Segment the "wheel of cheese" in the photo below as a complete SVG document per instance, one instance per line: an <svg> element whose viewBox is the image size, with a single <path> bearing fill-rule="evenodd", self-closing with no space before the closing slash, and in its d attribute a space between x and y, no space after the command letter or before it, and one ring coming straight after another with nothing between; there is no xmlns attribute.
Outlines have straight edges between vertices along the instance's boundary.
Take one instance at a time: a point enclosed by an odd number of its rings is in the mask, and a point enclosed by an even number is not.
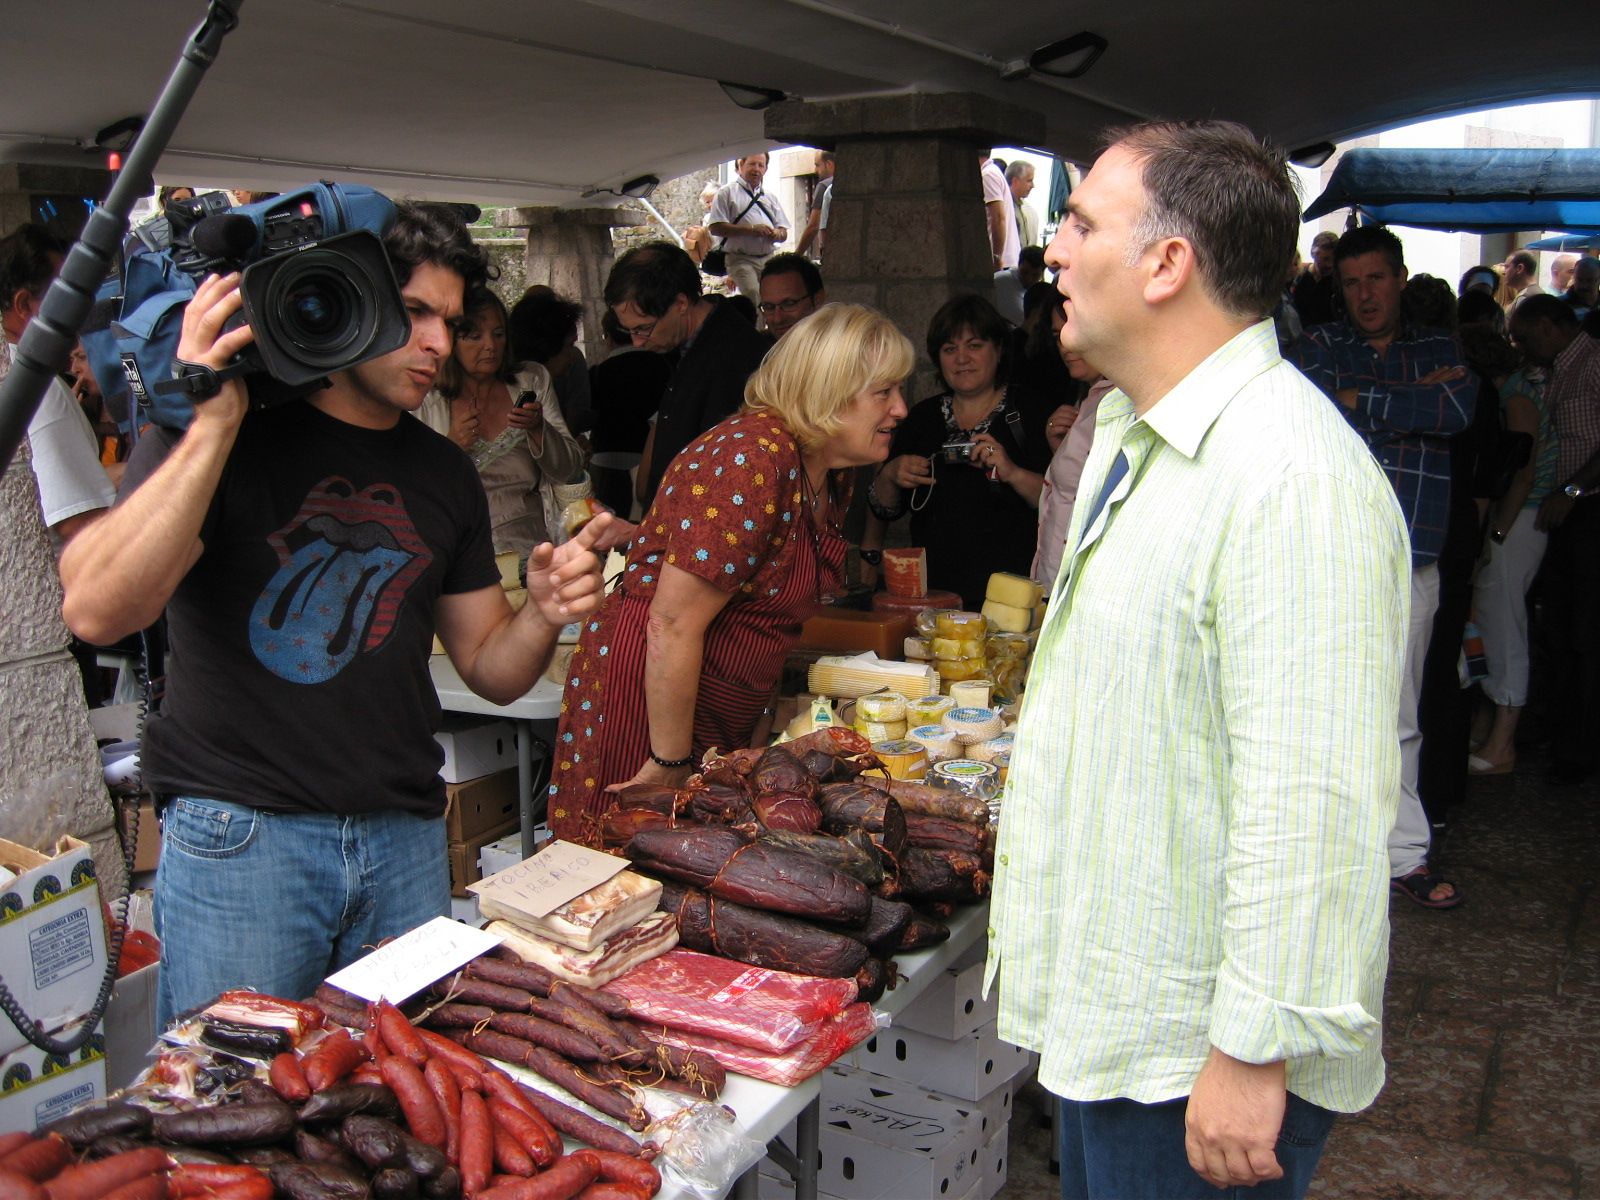
<svg viewBox="0 0 1600 1200"><path fill-rule="evenodd" d="M905 711L908 724L915 725L939 724L945 713L958 706L953 697L942 695L930 695L907 701Z"/></svg>
<svg viewBox="0 0 1600 1200"><path fill-rule="evenodd" d="M907 727L904 720L882 722L863 720L858 717L853 728L872 742L902 740L906 736Z"/></svg>
<svg viewBox="0 0 1600 1200"><path fill-rule="evenodd" d="M890 691L865 694L856 700L855 711L857 720L876 722L905 721L905 697Z"/></svg>
<svg viewBox="0 0 1600 1200"><path fill-rule="evenodd" d="M1014 748L1015 735L1008 732L982 742L967 746L965 756L977 761L991 762L1000 754L1009 752Z"/></svg>
<svg viewBox="0 0 1600 1200"><path fill-rule="evenodd" d="M946 712L940 723L956 736L957 740L964 746L974 745L998 736L1002 732L1003 724L1000 715L991 709L974 707L958 707Z"/></svg>
<svg viewBox="0 0 1600 1200"><path fill-rule="evenodd" d="M961 747L953 733L936 722L911 728L906 735L909 739L922 745L926 749L929 762L938 762L957 757L961 752Z"/></svg>
<svg viewBox="0 0 1600 1200"><path fill-rule="evenodd" d="M928 770L924 781L929 785L986 801L993 799L999 793L999 770L991 763L984 763L966 759L955 759L934 764Z"/></svg>
<svg viewBox="0 0 1600 1200"><path fill-rule="evenodd" d="M898 780L921 780L930 766L927 750L920 742L906 739L895 739L875 742L871 749L884 764L892 778Z"/></svg>

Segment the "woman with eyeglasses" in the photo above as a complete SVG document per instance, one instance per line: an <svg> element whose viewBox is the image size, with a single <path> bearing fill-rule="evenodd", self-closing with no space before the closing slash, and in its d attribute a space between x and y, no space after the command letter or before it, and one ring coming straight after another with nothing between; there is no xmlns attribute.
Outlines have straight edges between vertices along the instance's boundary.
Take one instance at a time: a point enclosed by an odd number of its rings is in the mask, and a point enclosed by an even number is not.
<svg viewBox="0 0 1600 1200"><path fill-rule="evenodd" d="M636 782L680 786L709 749L747 747L803 623L842 582L846 543L840 531L852 468L884 461L896 427L907 416L901 385L915 363L911 345L887 318L865 306L827 305L801 322L770 351L747 385L744 408L691 441L670 465L630 548L619 583L600 613L586 623L568 672L549 800L550 826L558 837L599 846L618 786Z"/></svg>
<svg viewBox="0 0 1600 1200"><path fill-rule="evenodd" d="M554 493L555 484L576 482L584 476L583 451L565 424L548 371L537 363L514 364L507 349L505 304L491 291L483 289L467 296L452 355L441 364L437 385L415 415L466 451L477 467L488 497L494 551L524 554L543 541L559 540L561 531Z"/></svg>
<svg viewBox="0 0 1600 1200"><path fill-rule="evenodd" d="M1037 508L1051 452L1044 429L1059 401L1007 387L1007 344L1011 327L987 300L974 294L953 297L933 315L926 346L945 390L918 403L896 434L892 455L874 480L867 501L878 528L869 527L866 544L881 544L882 526L910 512L911 544L926 549L930 587L959 593L967 609L981 608L990 574L1001 570L1026 576L1033 560L1038 526Z"/></svg>

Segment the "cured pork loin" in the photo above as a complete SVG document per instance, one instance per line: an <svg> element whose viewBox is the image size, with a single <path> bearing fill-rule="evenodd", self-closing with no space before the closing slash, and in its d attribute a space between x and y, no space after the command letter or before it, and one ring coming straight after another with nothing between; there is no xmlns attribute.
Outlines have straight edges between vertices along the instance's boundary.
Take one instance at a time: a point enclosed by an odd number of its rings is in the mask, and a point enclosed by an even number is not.
<svg viewBox="0 0 1600 1200"><path fill-rule="evenodd" d="M867 946L855 938L799 920L722 901L699 890L670 883L664 885L660 902L663 910L677 917L680 946L757 966L801 974L839 978L854 978L870 956Z"/></svg>

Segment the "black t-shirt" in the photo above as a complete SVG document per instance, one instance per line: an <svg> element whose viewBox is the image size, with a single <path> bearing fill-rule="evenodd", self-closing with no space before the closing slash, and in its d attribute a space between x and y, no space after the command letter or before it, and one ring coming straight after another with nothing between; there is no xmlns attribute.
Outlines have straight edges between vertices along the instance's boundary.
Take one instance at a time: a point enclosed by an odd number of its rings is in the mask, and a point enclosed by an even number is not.
<svg viewBox="0 0 1600 1200"><path fill-rule="evenodd" d="M497 582L485 493L469 459L447 439L407 416L385 431L348 425L301 401L246 416L202 527L203 552L168 604L170 643L167 692L161 711L147 722L143 761L146 781L160 793L201 795L270 810L340 813L403 810L434 818L443 812L442 753L432 736L441 712L427 667L439 595L473 591ZM155 472L178 436L152 427L129 460L124 494Z"/></svg>
<svg viewBox="0 0 1600 1200"><path fill-rule="evenodd" d="M964 463L934 462L935 484L912 491L911 542L927 550L930 587L958 592L968 610L981 608L990 574L1001 570L1028 575L1036 548L1038 513L1010 485L987 479L987 470ZM987 431L1017 465L1042 475L1052 457L1044 433L1048 416L1059 404L1036 396L1011 392L1007 394L1005 409L1019 418L1015 423L997 412ZM896 431L891 457L908 454L932 457L948 441L970 442L970 433L948 438L941 396L933 396L917 404Z"/></svg>

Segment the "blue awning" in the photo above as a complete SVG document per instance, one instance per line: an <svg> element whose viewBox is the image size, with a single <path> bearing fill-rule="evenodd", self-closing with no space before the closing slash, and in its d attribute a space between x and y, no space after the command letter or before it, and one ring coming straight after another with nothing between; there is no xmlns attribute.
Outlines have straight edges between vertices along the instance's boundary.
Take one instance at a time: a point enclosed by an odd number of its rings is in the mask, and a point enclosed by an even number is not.
<svg viewBox="0 0 1600 1200"><path fill-rule="evenodd" d="M1305 220L1353 208L1365 222L1462 232L1491 233L1543 230L1600 231L1600 149L1406 149L1362 148L1349 150L1338 163L1322 195L1305 210Z"/></svg>

